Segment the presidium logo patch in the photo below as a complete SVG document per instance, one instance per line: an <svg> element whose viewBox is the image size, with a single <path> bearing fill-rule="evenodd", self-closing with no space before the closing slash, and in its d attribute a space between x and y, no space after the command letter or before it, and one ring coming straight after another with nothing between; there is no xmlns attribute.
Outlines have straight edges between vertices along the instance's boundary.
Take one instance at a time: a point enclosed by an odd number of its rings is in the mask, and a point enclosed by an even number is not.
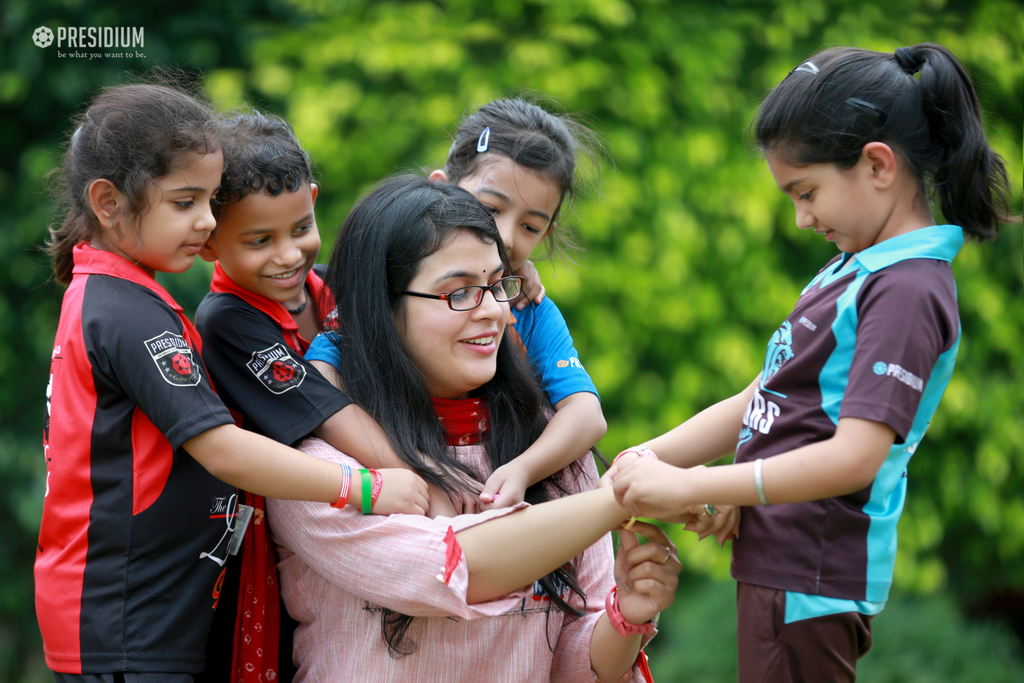
<svg viewBox="0 0 1024 683"><path fill-rule="evenodd" d="M250 370L272 393L281 394L301 385L306 373L306 368L291 355L288 348L283 343L278 343L261 351L254 352L247 365Z"/></svg>
<svg viewBox="0 0 1024 683"><path fill-rule="evenodd" d="M147 350L152 358L165 381L174 386L194 386L199 384L201 380L199 369L193 359L193 350L182 336L166 331L160 335L144 342Z"/></svg>

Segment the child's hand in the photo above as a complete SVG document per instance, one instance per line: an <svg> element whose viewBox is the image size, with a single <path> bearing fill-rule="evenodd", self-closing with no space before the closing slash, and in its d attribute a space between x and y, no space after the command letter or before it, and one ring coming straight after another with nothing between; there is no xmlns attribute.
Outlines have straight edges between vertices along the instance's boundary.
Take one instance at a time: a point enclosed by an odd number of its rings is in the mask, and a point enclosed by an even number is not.
<svg viewBox="0 0 1024 683"><path fill-rule="evenodd" d="M627 452L616 460L606 475L612 480L616 499L623 508L633 511L640 516L657 519L676 520L681 515L694 512L684 500L680 500L681 481L685 479L687 470L681 469L651 458L643 458L634 453Z"/></svg>
<svg viewBox="0 0 1024 683"><path fill-rule="evenodd" d="M472 514L480 511L478 496L483 486L478 480L454 468L444 472L436 465L425 459L424 465L447 478L453 478L460 481L461 486L456 488L456 492L451 494L428 484L430 501L427 515L432 518L440 516L445 517L450 517L460 514Z"/></svg>
<svg viewBox="0 0 1024 683"><path fill-rule="evenodd" d="M693 520L685 523L685 530L696 532L701 540L708 536L714 536L722 547L726 541L738 536L738 530L740 518L740 508L736 506L709 506L701 505L690 507L698 509L699 513L693 516Z"/></svg>
<svg viewBox="0 0 1024 683"><path fill-rule="evenodd" d="M629 531L619 531L621 544L615 560L615 577L618 588L618 598L619 610L628 622L639 625L650 621L655 615L671 606L674 600L681 566L675 546L664 532L658 526L637 521ZM637 533L649 539L648 543L639 546Z"/></svg>
<svg viewBox="0 0 1024 683"><path fill-rule="evenodd" d="M477 497L481 484L474 481L475 487L470 491L460 491L456 493L450 494L433 486L429 486L430 494L430 502L427 514L430 518L440 517L450 517L461 514L472 514L478 512L482 509Z"/></svg>
<svg viewBox="0 0 1024 683"><path fill-rule="evenodd" d="M524 278L522 293L518 299L515 306L516 310L521 310L526 307L530 302L539 303L544 299L546 292L537 270L533 263L528 260L514 274Z"/></svg>
<svg viewBox="0 0 1024 683"><path fill-rule="evenodd" d="M410 469L398 468L386 468L377 470L382 478L382 483L379 496L373 507L373 514L380 515L387 515L399 513L424 515L428 508L428 489L426 481Z"/></svg>
<svg viewBox="0 0 1024 683"><path fill-rule="evenodd" d="M432 485L428 485L429 497L429 503L426 515L431 518L442 517L454 517L461 511L457 509L452 500L446 492Z"/></svg>
<svg viewBox="0 0 1024 683"><path fill-rule="evenodd" d="M487 480L479 497L481 504L481 509L489 509L509 507L523 501L526 489L530 485L522 468L517 466L512 462L504 465L495 470Z"/></svg>

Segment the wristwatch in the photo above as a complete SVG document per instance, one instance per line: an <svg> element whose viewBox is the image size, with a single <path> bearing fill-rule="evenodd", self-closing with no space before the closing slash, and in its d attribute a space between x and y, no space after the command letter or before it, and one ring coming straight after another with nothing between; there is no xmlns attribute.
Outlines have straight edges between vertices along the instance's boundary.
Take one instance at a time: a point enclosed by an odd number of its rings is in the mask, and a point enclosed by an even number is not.
<svg viewBox="0 0 1024 683"><path fill-rule="evenodd" d="M656 630L660 615L658 612L653 619L643 624L639 625L626 621L619 609L618 603L617 586L614 586L608 594L605 605L606 613L613 628L622 636L627 637L631 635L641 635L648 634Z"/></svg>

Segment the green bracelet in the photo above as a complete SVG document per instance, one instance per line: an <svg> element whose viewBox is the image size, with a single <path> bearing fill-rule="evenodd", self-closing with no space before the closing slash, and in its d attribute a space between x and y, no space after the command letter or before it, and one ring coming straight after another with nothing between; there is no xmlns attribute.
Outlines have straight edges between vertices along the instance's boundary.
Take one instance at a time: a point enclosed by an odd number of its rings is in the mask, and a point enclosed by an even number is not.
<svg viewBox="0 0 1024 683"><path fill-rule="evenodd" d="M368 515L372 514L372 477L367 469L359 469L362 485L362 515Z"/></svg>

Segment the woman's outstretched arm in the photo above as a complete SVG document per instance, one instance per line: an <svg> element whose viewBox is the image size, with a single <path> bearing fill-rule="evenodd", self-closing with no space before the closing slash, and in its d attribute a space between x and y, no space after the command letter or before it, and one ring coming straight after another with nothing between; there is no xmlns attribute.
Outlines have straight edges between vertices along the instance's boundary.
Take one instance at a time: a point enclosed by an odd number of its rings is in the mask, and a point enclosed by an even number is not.
<svg viewBox="0 0 1024 683"><path fill-rule="evenodd" d="M526 508L510 515L491 520L458 532L456 537L465 557L469 574L467 602L471 604L493 600L523 587L555 570L627 520L631 515L616 502L612 488L602 488L580 493Z"/></svg>

